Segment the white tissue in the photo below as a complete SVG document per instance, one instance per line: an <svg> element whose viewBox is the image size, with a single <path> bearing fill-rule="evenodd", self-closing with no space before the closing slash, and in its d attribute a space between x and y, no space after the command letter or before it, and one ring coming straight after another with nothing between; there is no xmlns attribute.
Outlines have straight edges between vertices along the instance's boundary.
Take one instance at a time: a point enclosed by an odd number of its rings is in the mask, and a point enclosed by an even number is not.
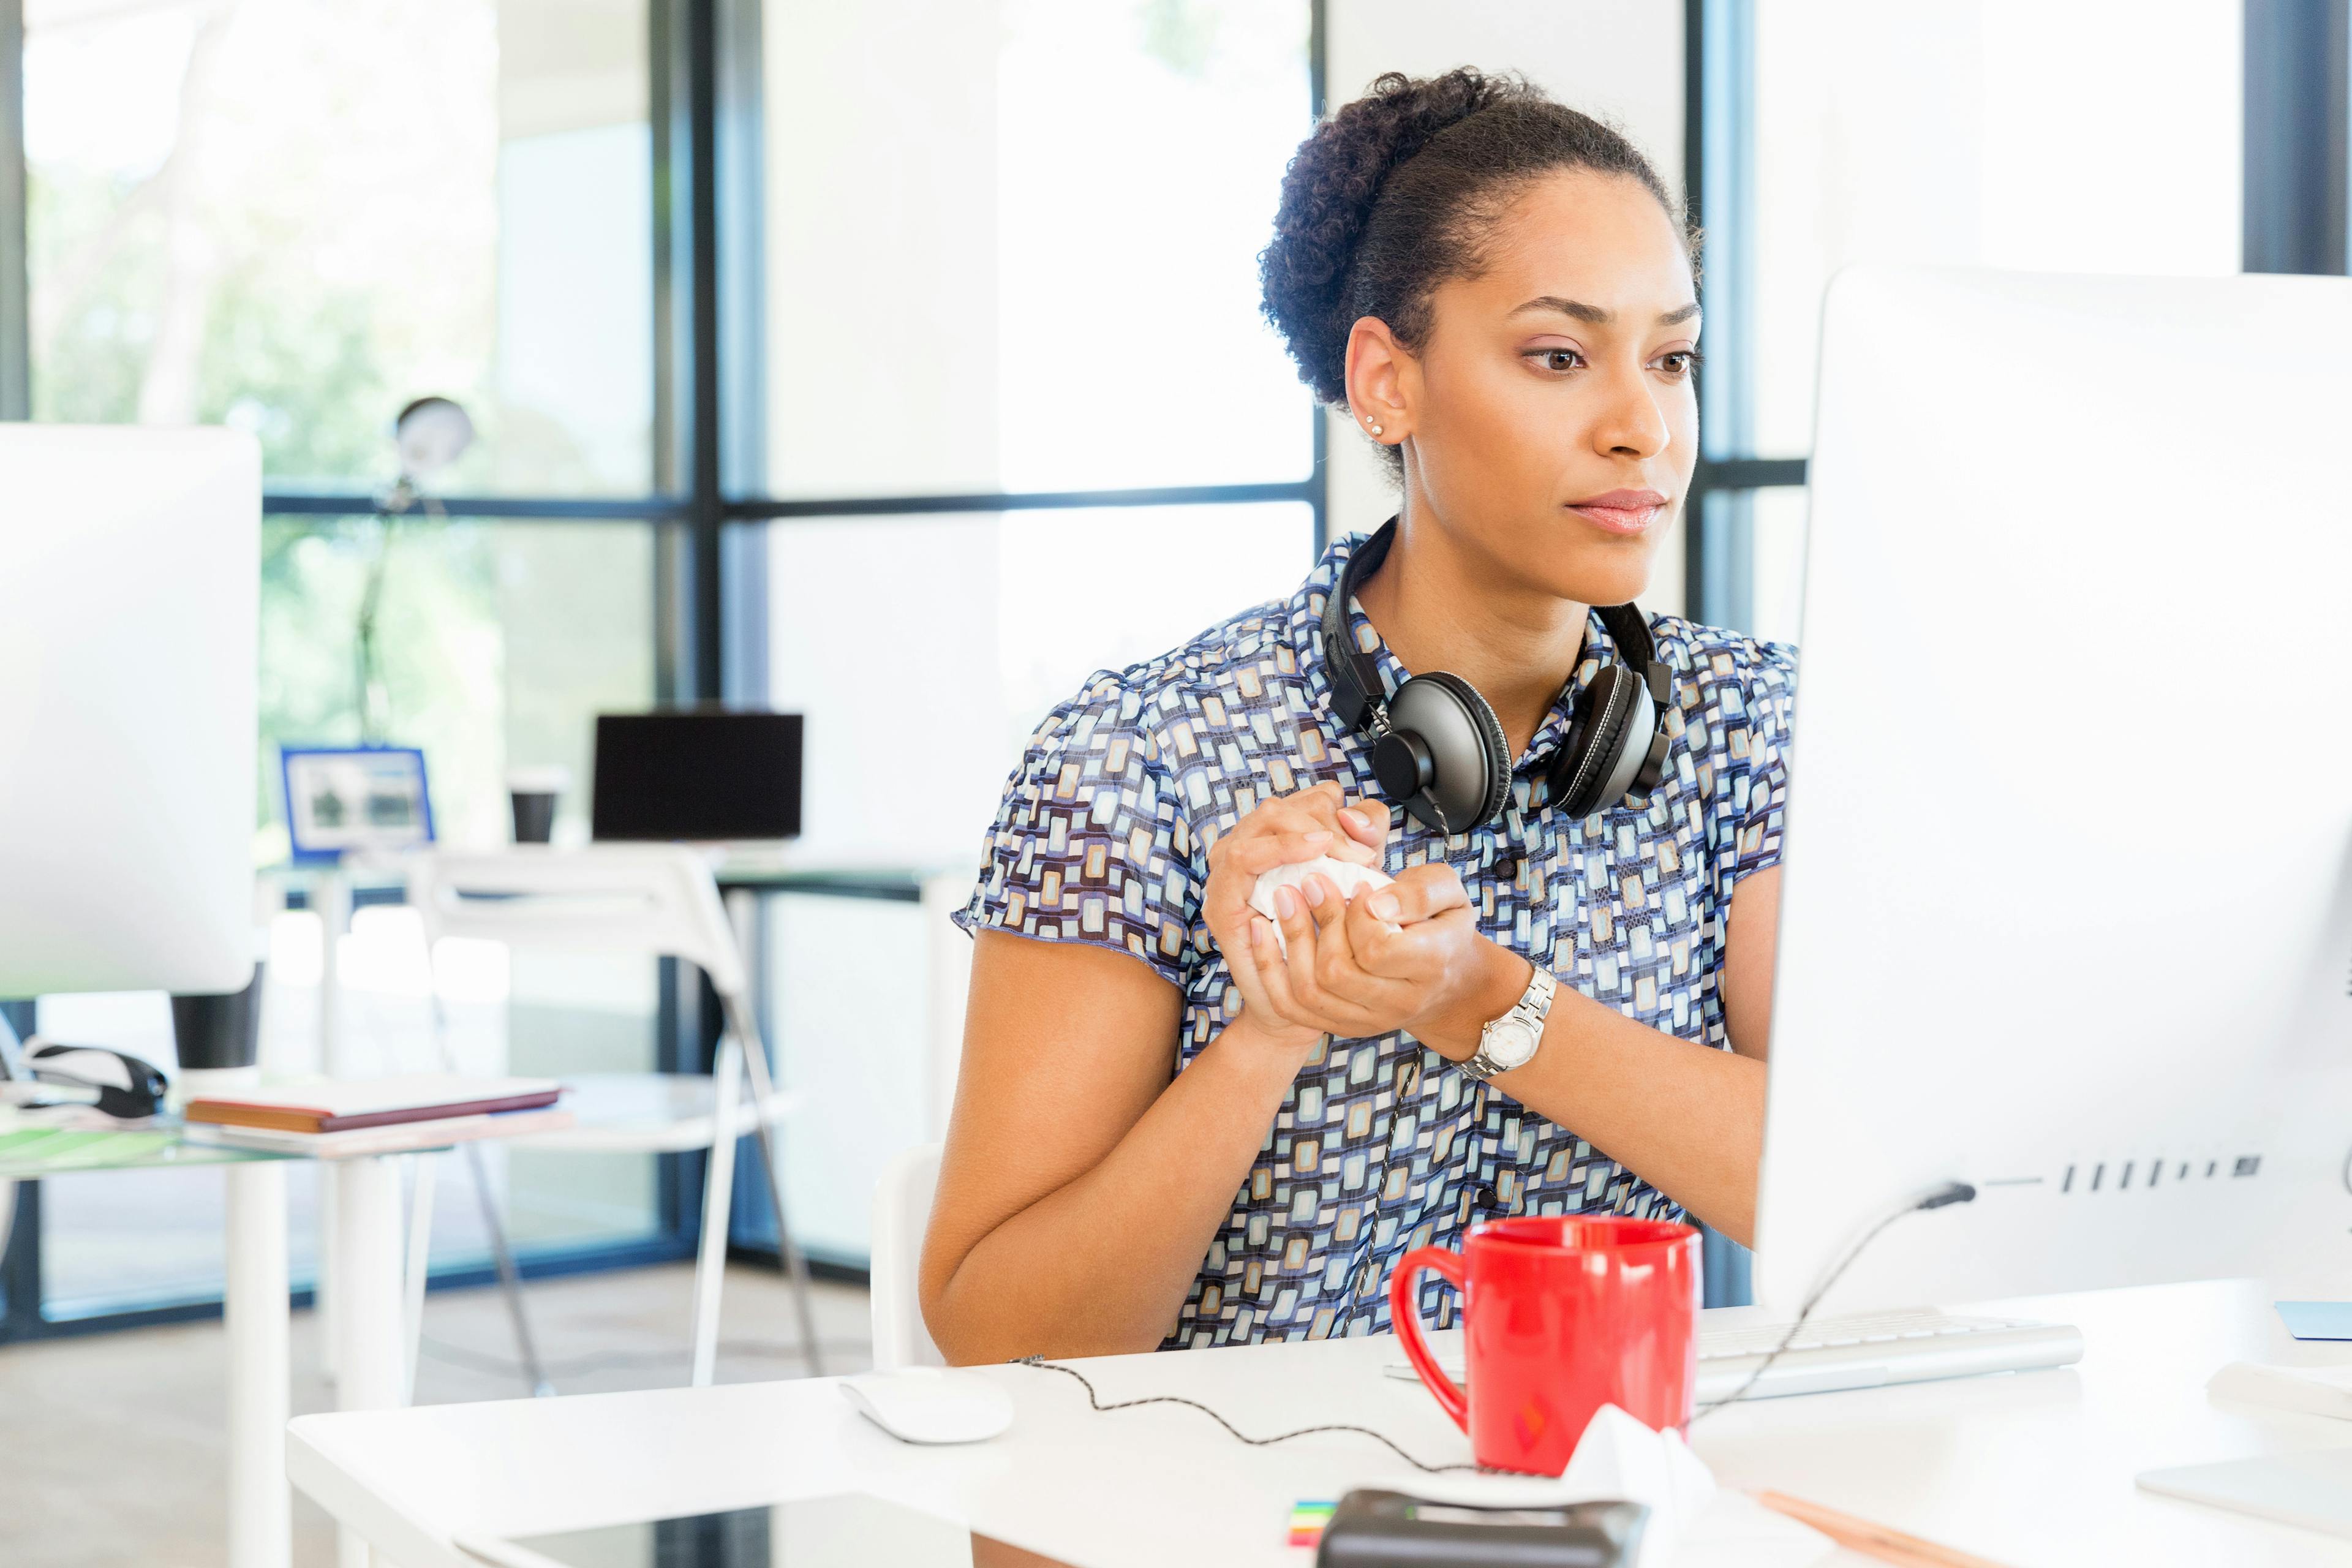
<svg viewBox="0 0 2352 1568"><path fill-rule="evenodd" d="M1547 1506L1594 1500L1622 1500L1643 1504L1649 1510L1635 1568L1695 1568L1717 1563L1743 1568L1800 1568L1833 1553L1835 1544L1808 1527L1757 1507L1742 1494L1720 1492L1707 1467L1690 1451L1677 1430L1654 1431L1614 1405L1604 1405L1593 1416L1562 1475L1557 1479L1483 1473L1415 1477L1396 1486L1413 1496L1475 1506Z"/></svg>
<svg viewBox="0 0 2352 1568"><path fill-rule="evenodd" d="M1393 879L1376 868L1322 856L1309 860L1279 866L1262 874L1255 885L1249 902L1251 908L1273 922L1278 950L1286 954L1286 942L1282 930L1274 895L1280 887L1302 888L1309 877L1321 874L1338 887L1344 900L1350 900L1362 890L1388 886Z"/></svg>

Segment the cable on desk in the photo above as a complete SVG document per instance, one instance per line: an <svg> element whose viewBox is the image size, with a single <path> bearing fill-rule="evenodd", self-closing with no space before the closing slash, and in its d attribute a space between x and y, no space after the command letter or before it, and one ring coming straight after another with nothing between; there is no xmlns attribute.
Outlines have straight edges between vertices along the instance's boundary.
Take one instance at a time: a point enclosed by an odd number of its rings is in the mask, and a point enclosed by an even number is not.
<svg viewBox="0 0 2352 1568"><path fill-rule="evenodd" d="M1882 1217L1851 1247L1808 1296L1779 1344L1775 1346L1731 1394L1698 1406L1692 1418L1691 1425L1728 1405L1744 1399L1781 1355L1790 1349L1812 1312L1845 1271L1885 1230L1906 1215L1975 1200L1977 1189L1968 1183L1952 1182L1921 1198L1910 1201Z"/></svg>
<svg viewBox="0 0 2352 1568"><path fill-rule="evenodd" d="M1417 1469L1431 1474L1483 1470L1486 1468L1475 1463L1432 1465L1418 1459L1383 1434L1368 1427L1347 1424L1319 1425L1261 1437L1245 1435L1214 1409L1195 1400L1173 1395L1157 1395L1102 1404L1090 1380L1074 1368L1050 1362L1040 1356L1019 1358L1013 1363L1057 1372L1075 1379L1084 1390L1094 1412L1105 1413L1158 1404L1170 1404L1189 1407L1208 1415L1234 1438L1248 1446L1270 1446L1305 1436L1335 1432L1355 1433L1374 1438Z"/></svg>

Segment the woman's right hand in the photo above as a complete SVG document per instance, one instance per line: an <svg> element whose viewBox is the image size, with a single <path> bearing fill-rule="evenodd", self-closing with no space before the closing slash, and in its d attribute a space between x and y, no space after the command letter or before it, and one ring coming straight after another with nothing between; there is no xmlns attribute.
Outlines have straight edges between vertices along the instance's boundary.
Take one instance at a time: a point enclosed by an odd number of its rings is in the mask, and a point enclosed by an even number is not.
<svg viewBox="0 0 2352 1568"><path fill-rule="evenodd" d="M1240 1021L1274 1044L1306 1051L1321 1037L1319 1029L1284 1019L1272 1001L1260 971L1253 928L1264 920L1247 903L1260 875L1278 866L1328 857L1377 867L1391 819L1388 806L1375 800L1347 801L1339 783L1329 781L1265 801L1217 838L1208 852L1210 874L1202 894L1202 916L1224 957L1244 1006Z"/></svg>

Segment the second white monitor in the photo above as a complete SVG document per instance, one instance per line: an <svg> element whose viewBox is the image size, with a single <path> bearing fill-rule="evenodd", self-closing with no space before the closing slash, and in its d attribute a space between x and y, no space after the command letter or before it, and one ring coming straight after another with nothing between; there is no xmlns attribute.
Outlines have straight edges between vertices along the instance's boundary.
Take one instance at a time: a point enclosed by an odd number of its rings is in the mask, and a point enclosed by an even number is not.
<svg viewBox="0 0 2352 1568"><path fill-rule="evenodd" d="M218 428L82 427L33 424L0 426L0 997L137 988L213 994L242 988L250 977L254 828L256 818L260 459L251 437Z"/></svg>

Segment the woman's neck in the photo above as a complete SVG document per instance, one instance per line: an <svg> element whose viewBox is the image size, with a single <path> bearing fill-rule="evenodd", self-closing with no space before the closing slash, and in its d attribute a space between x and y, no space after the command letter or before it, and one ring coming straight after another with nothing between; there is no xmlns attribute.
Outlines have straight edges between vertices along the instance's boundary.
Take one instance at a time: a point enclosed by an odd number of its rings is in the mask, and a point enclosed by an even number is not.
<svg viewBox="0 0 2352 1568"><path fill-rule="evenodd" d="M1425 510L1409 506L1386 558L1373 576L1358 587L1357 600L1388 647L1411 673L1447 670L1469 681L1495 709L1515 759L1525 752L1582 654L1590 606L1513 585L1500 563L1430 521Z"/></svg>

